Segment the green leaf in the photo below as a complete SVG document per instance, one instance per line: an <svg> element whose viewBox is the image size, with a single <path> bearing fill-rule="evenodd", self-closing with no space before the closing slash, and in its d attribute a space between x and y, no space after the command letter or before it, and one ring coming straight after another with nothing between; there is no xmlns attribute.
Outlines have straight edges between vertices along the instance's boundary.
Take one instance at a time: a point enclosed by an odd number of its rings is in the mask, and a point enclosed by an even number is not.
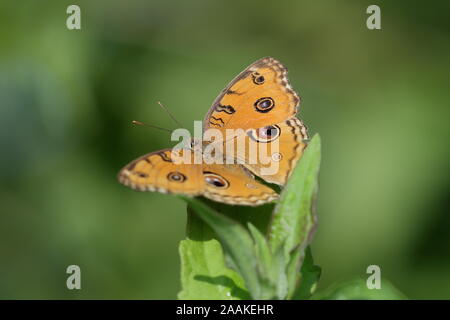
<svg viewBox="0 0 450 320"><path fill-rule="evenodd" d="M343 300L399 300L408 299L388 281L383 279L381 281L381 289L370 289L367 287L365 279L356 279L349 281L335 284L322 292L314 295L311 299Z"/></svg>
<svg viewBox="0 0 450 320"><path fill-rule="evenodd" d="M260 278L266 282L269 290L276 293L276 297L279 299L285 299L287 292L287 286L288 288L285 266L285 261L282 249L272 254L267 240L262 233L249 222L248 226L255 243L255 248L258 264L258 270L260 274Z"/></svg>
<svg viewBox="0 0 450 320"><path fill-rule="evenodd" d="M306 149L304 154L296 167L287 183L285 188L281 194L279 202L275 208L273 215L273 219L269 231L269 237L271 246L275 248L283 245L286 258L289 258L291 251L297 248L304 250L309 242L315 227L316 219L313 206L318 188L318 176L321 156L320 151L321 145L319 135L316 134L310 142Z"/></svg>
<svg viewBox="0 0 450 320"><path fill-rule="evenodd" d="M224 249L229 255L232 260L237 272L241 275L245 282L246 287L249 291L253 299L269 299L274 298L275 294L269 286L265 285L265 281L258 270L258 259L255 250L253 240L248 231L242 225L231 219L215 211L207 205L198 199L194 198L183 197L189 204L189 208L193 210L196 214L214 230Z"/></svg>
<svg viewBox="0 0 450 320"><path fill-rule="evenodd" d="M312 208L317 190L317 179L320 161L320 138L316 135L311 141L281 196L280 203L276 206L269 230L269 242L261 232L267 225L270 206L265 206L254 208L233 207L206 201L209 205L199 199L183 197L188 204L188 208L194 212L214 231L223 247L226 259L242 278L252 298L257 299L282 299L293 296L298 283L300 267L305 248L309 242L315 225L315 216ZM249 227L250 233L240 224L229 216L245 221ZM184 266L184 270L195 269L193 263L188 266ZM247 218L256 212L251 222ZM216 211L220 211L227 214L222 214ZM186 286L182 285L185 292Z"/></svg>
<svg viewBox="0 0 450 320"><path fill-rule="evenodd" d="M272 267L272 256L267 242L263 234L252 224L248 222L248 227L251 234L253 238L255 245L255 250L257 258L258 264L258 269L262 276L266 275L268 279L266 280L270 280L270 274Z"/></svg>
<svg viewBox="0 0 450 320"><path fill-rule="evenodd" d="M272 254L272 261L273 261L271 274L276 284L276 295L278 299L286 299L288 292L288 279L286 273L286 265L287 261L286 261L282 247L278 247Z"/></svg>
<svg viewBox="0 0 450 320"><path fill-rule="evenodd" d="M249 295L245 288L243 279L233 270L226 267L222 248L219 242L215 237L213 230L194 214L188 212L187 233L187 239L181 241L179 249L181 261L181 280L182 290L178 295L178 299L215 299L219 300L236 299L249 299Z"/></svg>
<svg viewBox="0 0 450 320"><path fill-rule="evenodd" d="M288 286L287 299L292 299L298 286L300 278L299 271L302 261L302 254L303 254L301 250L294 250L291 254L290 259L287 264L286 271L286 275ZM279 251L283 250L281 246ZM283 254L284 257L284 251Z"/></svg>
<svg viewBox="0 0 450 320"><path fill-rule="evenodd" d="M320 151L321 147L320 137L316 134L307 147L304 154L294 170L283 191L281 194L279 203L276 206L273 215L272 221L269 228L269 241L273 253L282 248L287 266L286 271L288 286L287 296L290 298L294 296L300 279L300 270L305 249L312 239L316 224L316 216L314 210L315 199L318 189L318 176L320 165L321 155ZM309 277L303 277L303 281L310 281ZM306 292L303 293L302 297L306 297ZM307 284L302 288L307 288Z"/></svg>
<svg viewBox="0 0 450 320"><path fill-rule="evenodd" d="M308 246L305 251L305 257L301 269L300 284L295 293L292 299L299 300L309 299L315 291L317 287L317 284L321 274L321 269L319 266L315 265L313 259L310 247Z"/></svg>

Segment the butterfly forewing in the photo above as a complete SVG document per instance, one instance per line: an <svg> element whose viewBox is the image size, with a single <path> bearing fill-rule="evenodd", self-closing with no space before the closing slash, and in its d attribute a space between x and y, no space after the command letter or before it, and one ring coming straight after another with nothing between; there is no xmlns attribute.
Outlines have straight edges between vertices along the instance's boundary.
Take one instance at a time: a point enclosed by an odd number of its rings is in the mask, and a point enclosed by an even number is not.
<svg viewBox="0 0 450 320"><path fill-rule="evenodd" d="M202 169L201 164L195 164L193 160L189 164L185 163L179 163L173 159L171 149L164 149L146 155L135 160L121 170L118 177L121 183L133 189L141 191L156 191L164 193L174 193L190 195L200 195L204 189L204 182L201 175Z"/></svg>
<svg viewBox="0 0 450 320"><path fill-rule="evenodd" d="M204 128L233 129L240 128L245 129L258 128L284 121L295 116L300 99L296 92L291 88L287 75L287 69L279 62L271 57L267 57L259 60L252 64L235 78L221 93L216 99L204 119Z"/></svg>

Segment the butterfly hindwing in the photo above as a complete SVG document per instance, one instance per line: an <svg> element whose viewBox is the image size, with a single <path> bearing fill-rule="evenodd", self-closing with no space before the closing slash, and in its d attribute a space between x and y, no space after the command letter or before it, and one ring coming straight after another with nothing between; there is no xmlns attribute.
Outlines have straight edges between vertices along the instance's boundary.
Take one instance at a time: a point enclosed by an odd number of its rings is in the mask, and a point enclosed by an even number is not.
<svg viewBox="0 0 450 320"><path fill-rule="evenodd" d="M253 130L248 130L245 137L246 141L246 146L240 154L238 150L237 158L242 162L245 167L267 182L282 185L286 183L293 169L303 153L306 143L304 140L308 139L306 128L298 118L292 118L280 123Z"/></svg>
<svg viewBox="0 0 450 320"><path fill-rule="evenodd" d="M237 164L223 165L216 164L206 165L203 166L203 173L206 183L206 187L203 195L212 200L229 204L248 205L254 206L270 202L278 198L278 194L270 188L256 181L250 173L243 167Z"/></svg>

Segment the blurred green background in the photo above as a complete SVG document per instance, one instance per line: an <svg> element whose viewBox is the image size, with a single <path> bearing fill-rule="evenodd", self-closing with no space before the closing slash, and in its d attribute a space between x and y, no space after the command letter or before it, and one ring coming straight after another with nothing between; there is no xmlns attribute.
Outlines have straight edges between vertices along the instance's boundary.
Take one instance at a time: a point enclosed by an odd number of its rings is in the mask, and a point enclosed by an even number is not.
<svg viewBox="0 0 450 320"><path fill-rule="evenodd" d="M215 97L230 80L253 61L270 54L289 67L291 83L303 98L299 115L308 126L311 134L320 133L323 141L323 160L318 207L319 225L313 245L314 261L324 269L319 288L357 276L366 277L367 265L378 264L383 275L410 298L450 298L450 237L448 149L450 42L449 2L336 1L152 1L2 1L0 5L0 169L0 298L99 298L174 299L179 289L178 242L184 238L186 216L184 203L174 196L134 192L116 182L117 171L131 160L145 153L173 145L167 133L130 124L135 119L170 128L175 126L155 102L161 100L189 130L194 120L201 120ZM69 291L66 287L66 267L71 264L80 265L82 274L82 290ZM82 30L66 29L66 7L77 3L81 8ZM366 7L377 3L381 8L382 30L366 29Z"/></svg>

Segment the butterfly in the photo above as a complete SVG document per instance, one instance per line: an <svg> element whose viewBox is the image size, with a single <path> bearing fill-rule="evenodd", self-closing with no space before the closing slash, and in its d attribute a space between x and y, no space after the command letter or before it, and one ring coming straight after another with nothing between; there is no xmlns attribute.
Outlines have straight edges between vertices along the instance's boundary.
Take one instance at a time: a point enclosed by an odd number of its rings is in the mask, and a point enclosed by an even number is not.
<svg viewBox="0 0 450 320"><path fill-rule="evenodd" d="M189 196L202 196L218 202L234 205L256 206L276 200L279 196L273 189L254 178L257 176L266 182L284 186L304 151L308 137L306 126L295 116L301 99L291 86L287 77L287 69L276 59L267 56L250 65L228 84L215 100L203 120L203 130L213 129L226 133L228 129L241 129L241 134L233 139L218 141L225 146L239 138L246 148L243 152L235 152L231 158L237 159L236 163L211 163L205 161L186 163L175 161L172 149L164 149L147 154L133 161L122 169L118 175L119 182L135 190L177 194ZM264 147L267 153L263 161L255 161L255 156L246 151ZM185 154L199 144L194 140L190 146L180 152ZM277 170L267 175L267 169L276 163ZM202 142L200 153L206 149L210 143ZM223 159L228 158L224 151ZM194 157L194 152L187 157Z"/></svg>

